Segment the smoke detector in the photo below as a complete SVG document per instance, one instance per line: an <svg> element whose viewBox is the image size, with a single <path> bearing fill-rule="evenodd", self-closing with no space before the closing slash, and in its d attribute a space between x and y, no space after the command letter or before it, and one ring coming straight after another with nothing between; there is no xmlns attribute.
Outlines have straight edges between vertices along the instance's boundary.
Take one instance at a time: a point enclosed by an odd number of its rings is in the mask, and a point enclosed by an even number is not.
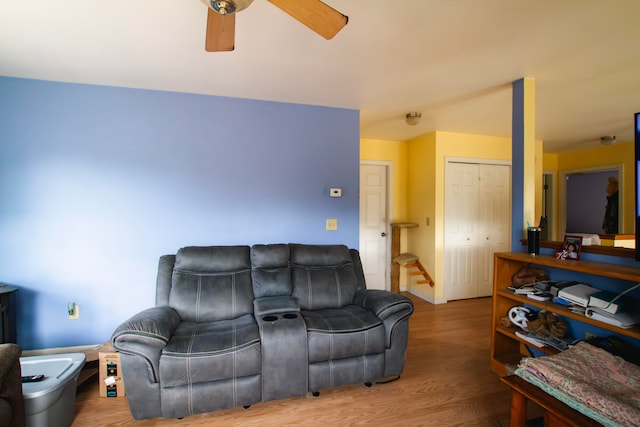
<svg viewBox="0 0 640 427"><path fill-rule="evenodd" d="M406 114L405 119L407 124L411 126L414 126L418 124L422 116L423 115L419 112L411 112Z"/></svg>
<svg viewBox="0 0 640 427"><path fill-rule="evenodd" d="M608 136L602 136L600 139L600 143L603 145L613 145L617 142L616 137L615 135L610 135Z"/></svg>

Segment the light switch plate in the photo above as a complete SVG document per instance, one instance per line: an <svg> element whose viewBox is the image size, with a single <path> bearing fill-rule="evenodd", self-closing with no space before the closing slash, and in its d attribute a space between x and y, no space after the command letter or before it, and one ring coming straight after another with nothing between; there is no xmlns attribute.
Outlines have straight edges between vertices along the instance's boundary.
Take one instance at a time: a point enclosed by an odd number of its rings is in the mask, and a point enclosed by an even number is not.
<svg viewBox="0 0 640 427"><path fill-rule="evenodd" d="M330 188L330 197L341 197L342 195L342 189L340 188Z"/></svg>
<svg viewBox="0 0 640 427"><path fill-rule="evenodd" d="M329 231L334 231L338 229L338 220L336 219L326 219L326 230Z"/></svg>

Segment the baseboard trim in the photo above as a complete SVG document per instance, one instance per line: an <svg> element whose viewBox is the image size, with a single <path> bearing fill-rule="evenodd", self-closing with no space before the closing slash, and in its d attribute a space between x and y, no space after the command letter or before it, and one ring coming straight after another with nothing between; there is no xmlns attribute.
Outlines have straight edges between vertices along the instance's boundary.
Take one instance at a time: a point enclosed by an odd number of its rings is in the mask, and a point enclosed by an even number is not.
<svg viewBox="0 0 640 427"><path fill-rule="evenodd" d="M434 298L428 295L416 290L412 288L411 289L407 289L407 292L411 293L411 294L424 300L432 304L442 304L447 303L447 300L443 298Z"/></svg>
<svg viewBox="0 0 640 427"><path fill-rule="evenodd" d="M61 347L40 349L30 350L25 350L22 352L22 356L27 357L35 356L56 354L71 353L81 353L90 354L98 351L96 350L103 344L96 344L92 345L73 346L65 347Z"/></svg>

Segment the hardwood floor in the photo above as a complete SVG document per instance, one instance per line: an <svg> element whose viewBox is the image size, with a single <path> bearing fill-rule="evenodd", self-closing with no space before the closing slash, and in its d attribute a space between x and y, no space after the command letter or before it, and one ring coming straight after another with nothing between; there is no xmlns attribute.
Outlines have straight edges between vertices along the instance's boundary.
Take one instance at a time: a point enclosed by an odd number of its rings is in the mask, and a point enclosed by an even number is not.
<svg viewBox="0 0 640 427"><path fill-rule="evenodd" d="M129 412L126 398L99 398L97 382L92 380L78 388L74 426L183 426L335 426L367 425L378 426L508 426L510 399L509 390L489 368L489 341L491 310L491 298L455 301L440 305L433 305L407 294L415 303L415 312L410 321L410 338L405 370L400 380L367 388L361 384L322 391L319 397L308 396L255 404L247 410L238 408L187 417L182 420L160 419L134 421Z"/></svg>

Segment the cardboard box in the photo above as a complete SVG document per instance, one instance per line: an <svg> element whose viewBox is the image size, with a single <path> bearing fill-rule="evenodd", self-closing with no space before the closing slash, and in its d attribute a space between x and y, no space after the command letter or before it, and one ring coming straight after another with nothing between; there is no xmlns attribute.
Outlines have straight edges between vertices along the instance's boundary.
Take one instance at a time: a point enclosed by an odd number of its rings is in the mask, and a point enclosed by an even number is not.
<svg viewBox="0 0 640 427"><path fill-rule="evenodd" d="M125 397L125 390L124 383L122 379L122 373L119 352L113 349L111 345L107 343L102 346L98 349L99 375L99 393L100 397Z"/></svg>

